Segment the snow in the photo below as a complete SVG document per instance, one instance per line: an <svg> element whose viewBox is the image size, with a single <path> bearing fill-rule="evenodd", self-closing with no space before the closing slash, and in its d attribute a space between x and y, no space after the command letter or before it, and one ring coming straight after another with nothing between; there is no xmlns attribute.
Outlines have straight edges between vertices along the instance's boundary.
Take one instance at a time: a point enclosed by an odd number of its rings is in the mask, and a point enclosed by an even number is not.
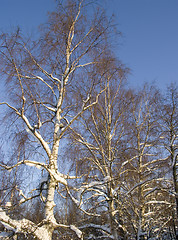
<svg viewBox="0 0 178 240"><path fill-rule="evenodd" d="M49 238L48 232L46 228L44 227L39 227L35 226L32 222L26 219L16 220L12 219L8 216L7 216L5 211L0 207L0 221L4 226L7 230L12 230L16 232L21 232L25 229L26 232L33 233L33 235L37 237L40 240L48 240ZM2 238L4 235L4 233L2 233Z"/></svg>
<svg viewBox="0 0 178 240"><path fill-rule="evenodd" d="M34 166L34 163L28 162L24 163L28 166Z"/></svg>
<svg viewBox="0 0 178 240"><path fill-rule="evenodd" d="M41 166L40 165L36 165L35 166L37 169L41 169Z"/></svg>
<svg viewBox="0 0 178 240"><path fill-rule="evenodd" d="M175 166L178 154L178 151L175 151L173 158L172 167L174 167Z"/></svg>
<svg viewBox="0 0 178 240"><path fill-rule="evenodd" d="M118 210L116 210L112 212L113 216L120 211Z"/></svg>
<svg viewBox="0 0 178 240"><path fill-rule="evenodd" d="M82 238L82 233L78 228L73 225L70 225L71 230L72 230L76 233L79 238Z"/></svg>
<svg viewBox="0 0 178 240"><path fill-rule="evenodd" d="M158 189L158 187L156 187L152 189L147 192L146 193L144 196L145 198L147 196Z"/></svg>
<svg viewBox="0 0 178 240"><path fill-rule="evenodd" d="M94 224L90 223L92 224L87 224L81 227L84 228L89 228L90 227L103 230L105 232L110 233L110 227L107 225L100 225Z"/></svg>
<svg viewBox="0 0 178 240"><path fill-rule="evenodd" d="M47 109L53 112L56 112L57 110L57 108L54 108L44 105Z"/></svg>
<svg viewBox="0 0 178 240"><path fill-rule="evenodd" d="M39 169L41 169L41 167L38 163L34 162L26 162L24 163L28 166L34 167L34 166Z"/></svg>
<svg viewBox="0 0 178 240"><path fill-rule="evenodd" d="M105 187L102 185L104 184L111 180L110 176L108 176L104 178L104 181L93 181L90 183L82 186L81 189L83 191L89 188L97 186L100 186L100 189Z"/></svg>
<svg viewBox="0 0 178 240"><path fill-rule="evenodd" d="M71 198L74 203L78 206L82 204L82 202L73 197L69 192ZM80 196L79 197L80 199Z"/></svg>
<svg viewBox="0 0 178 240"><path fill-rule="evenodd" d="M145 215L143 216L148 217L150 216L155 213L151 211L143 214Z"/></svg>
<svg viewBox="0 0 178 240"><path fill-rule="evenodd" d="M21 204L25 202L25 199L20 199L20 202L19 203Z"/></svg>
<svg viewBox="0 0 178 240"><path fill-rule="evenodd" d="M26 131L33 135L42 145L48 156L52 155L51 154L51 151L48 144L45 141L42 137L40 133L36 131L34 131L34 129L29 122L26 116L24 114L23 116L23 120L25 121L26 125L27 126ZM33 131L35 132L32 132Z"/></svg>
<svg viewBox="0 0 178 240"><path fill-rule="evenodd" d="M11 202L7 202L5 206L7 207L11 207L12 206Z"/></svg>
<svg viewBox="0 0 178 240"><path fill-rule="evenodd" d="M13 230L14 232L14 228L7 223L5 222L8 222L9 218L6 214L5 210L4 212L3 210L0 206L0 221L7 230Z"/></svg>
<svg viewBox="0 0 178 240"><path fill-rule="evenodd" d="M155 201L149 201L144 204L164 204L171 205L171 203L166 201L159 201L153 200Z"/></svg>
<svg viewBox="0 0 178 240"><path fill-rule="evenodd" d="M67 180L66 182L65 178L61 177L60 174L54 174L53 176L55 177L56 181L57 181L65 185L67 185Z"/></svg>
<svg viewBox="0 0 178 240"><path fill-rule="evenodd" d="M41 184L48 181L48 175L46 175L42 177L40 183Z"/></svg>
<svg viewBox="0 0 178 240"><path fill-rule="evenodd" d="M2 217L4 219L8 219L7 215L6 214L0 206L0 217Z"/></svg>
<svg viewBox="0 0 178 240"><path fill-rule="evenodd" d="M48 144L46 143L40 134L36 131L35 130L35 135L41 143L42 143L43 147L48 155L49 156L51 156L51 151Z"/></svg>
<svg viewBox="0 0 178 240"><path fill-rule="evenodd" d="M39 144L40 144L40 141L39 140L27 126L26 129L27 133L29 133L31 135L36 139Z"/></svg>
<svg viewBox="0 0 178 240"><path fill-rule="evenodd" d="M52 176L56 179L56 181L61 183L65 185L67 185L67 181L66 180L61 173L49 170L48 170Z"/></svg>
<svg viewBox="0 0 178 240"><path fill-rule="evenodd" d="M130 161L126 160L128 161L123 162L121 166L122 167L123 167Z"/></svg>
<svg viewBox="0 0 178 240"><path fill-rule="evenodd" d="M7 238L7 237L11 237L12 233L13 232L1 232L0 235L0 239Z"/></svg>
<svg viewBox="0 0 178 240"><path fill-rule="evenodd" d="M96 192L99 194L96 196L105 196L106 198L106 185L110 180L111 182L111 178L110 176L106 176L103 180L104 181L93 181L87 184L83 185L78 189L78 193L77 196L78 200L73 198L72 198L74 202L78 205L79 203L82 204L81 197L83 193L84 195L84 192L91 191L91 190ZM116 197L117 193L117 188L115 192L114 190L114 194Z"/></svg>
<svg viewBox="0 0 178 240"><path fill-rule="evenodd" d="M19 190L19 196L23 196L23 194L22 190Z"/></svg>
<svg viewBox="0 0 178 240"><path fill-rule="evenodd" d="M118 195L118 191L120 186L117 186L115 189L111 188L112 193L114 197L117 197Z"/></svg>
<svg viewBox="0 0 178 240"><path fill-rule="evenodd" d="M106 176L104 179L104 182L108 182L111 181L111 177L110 176Z"/></svg>
<svg viewBox="0 0 178 240"><path fill-rule="evenodd" d="M13 226L12 228L8 223L4 223L3 221L1 222L7 230L14 230Z"/></svg>

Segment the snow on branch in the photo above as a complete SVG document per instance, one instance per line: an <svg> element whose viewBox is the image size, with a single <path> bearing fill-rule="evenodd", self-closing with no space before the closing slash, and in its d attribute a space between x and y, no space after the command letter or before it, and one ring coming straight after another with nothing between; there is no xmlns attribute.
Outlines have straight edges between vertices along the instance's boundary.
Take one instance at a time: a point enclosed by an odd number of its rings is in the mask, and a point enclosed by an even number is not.
<svg viewBox="0 0 178 240"><path fill-rule="evenodd" d="M14 111L16 111L14 112L18 115L20 115L19 111L17 109L6 102L0 102L0 105L6 105L7 106Z"/></svg>
<svg viewBox="0 0 178 240"><path fill-rule="evenodd" d="M93 228L100 229L105 232L108 233L110 233L110 229L108 225L104 225L94 224L91 223L89 224L84 225L80 228L84 229L82 228Z"/></svg>
<svg viewBox="0 0 178 240"><path fill-rule="evenodd" d="M48 78L56 81L60 83L60 80L56 77L55 77L50 73L47 72L35 59L30 51L24 46L24 48L28 53L34 63L39 69L42 73L46 75ZM36 76L35 77L43 82L43 80L46 85L46 83L41 77L37 76ZM28 77L27 75L26 78Z"/></svg>
<svg viewBox="0 0 178 240"><path fill-rule="evenodd" d="M30 76L26 75L25 76L21 75L20 76L26 79L31 80L33 79L34 80L38 79L39 80L45 84L52 92L52 93L56 96L54 91L52 87L41 77L33 74L31 72L30 74L34 76ZM56 77L55 80L58 80ZM53 76L52 77L53 79Z"/></svg>
<svg viewBox="0 0 178 240"><path fill-rule="evenodd" d="M0 206L0 221L4 226L7 230L11 230L13 234L14 233L30 233L32 234L40 240L48 240L49 238L49 236L47 228L45 226L45 222L41 222L41 223L37 225L27 219L15 220L10 218L2 208ZM66 228L70 228L71 230L75 232L78 237L78 238L83 239L83 233L77 227L73 225L69 225L59 224L55 221L55 222L50 221L54 228L59 227ZM1 234L4 236L5 236L5 234ZM42 226L40 225L43 224Z"/></svg>
<svg viewBox="0 0 178 240"><path fill-rule="evenodd" d="M105 91L107 87L105 88L97 94L96 98L94 99L96 100L91 103L87 105L85 104L89 101L90 97L89 95L88 95L86 100L85 100L83 105L80 111L69 121L66 119L65 119L67 123L66 127L64 128L59 137L60 138L69 127L70 129L70 127L74 121L78 119L84 112L98 103L99 96Z"/></svg>
<svg viewBox="0 0 178 240"><path fill-rule="evenodd" d="M172 167L174 167L176 165L178 153L178 150L176 150L173 155Z"/></svg>
<svg viewBox="0 0 178 240"><path fill-rule="evenodd" d="M47 169L47 165L44 164L39 162L28 160L23 160L11 166L8 166L4 164L0 164L0 168L1 167L9 171L16 167L21 166L19 165L26 164L28 166L34 166L39 169L42 167L46 169Z"/></svg>
<svg viewBox="0 0 178 240"><path fill-rule="evenodd" d="M160 188L156 187L155 188L151 188L149 191L144 194L144 198L145 197L149 195L155 191L160 190Z"/></svg>
<svg viewBox="0 0 178 240"><path fill-rule="evenodd" d="M1 102L0 105L6 105L11 109L25 122L26 126L33 135L36 139L37 138L46 152L49 158L51 155L51 151L48 144L47 143L42 137L40 133L35 130L31 125L28 119L24 114L19 112L17 109L6 102Z"/></svg>
<svg viewBox="0 0 178 240"><path fill-rule="evenodd" d="M8 239L14 235L14 233L12 232L1 232L0 235L0 239Z"/></svg>
<svg viewBox="0 0 178 240"><path fill-rule="evenodd" d="M41 103L44 107L50 111L55 112L57 111L57 108L47 106L46 104Z"/></svg>
<svg viewBox="0 0 178 240"><path fill-rule="evenodd" d="M74 178L72 175L71 177L67 175L65 175L61 173L58 171L54 171L50 170L46 164L34 161L28 160L23 160L14 165L10 166L4 165L5 164L0 164L0 166L4 168L5 169L10 170L22 164L26 164L26 165L31 167L35 167L39 169L42 168L46 169L46 171L48 171L51 176L58 182L62 183L62 184L66 185L68 184L66 179L74 179Z"/></svg>
<svg viewBox="0 0 178 240"><path fill-rule="evenodd" d="M48 171L51 176L58 182L63 183L61 184L67 185L67 180L65 179L73 179L77 178L74 176L70 176L63 174L58 171L54 171L50 170L46 164L30 160L23 160L11 166L6 166L8 165L2 164L0 162L0 167L1 167L9 171L13 170L12 169L21 165L24 164L31 167L35 167L39 169L43 168L47 170L45 171Z"/></svg>
<svg viewBox="0 0 178 240"><path fill-rule="evenodd" d="M106 225L102 225L90 223L91 224L88 224L81 226L81 229L86 229L88 228L101 230L99 231L102 232L101 240L102 239L115 239L113 235L112 236L111 231L109 225L105 224ZM118 227L120 228L124 228L119 224Z"/></svg>
<svg viewBox="0 0 178 240"><path fill-rule="evenodd" d="M33 195L30 197L26 197L22 190L17 188L16 186L16 190L19 192L19 196L22 196L24 198L21 198L19 204L22 204L28 201L40 196L40 194ZM33 189L31 192L34 191Z"/></svg>
<svg viewBox="0 0 178 240"><path fill-rule="evenodd" d="M27 118L23 113L21 116L21 117L25 123L27 127L31 132L34 136L34 137L38 139L41 144L46 152L49 158L51 155L51 151L47 142L42 138L41 134L34 129L29 122Z"/></svg>
<svg viewBox="0 0 178 240"><path fill-rule="evenodd" d="M81 231L75 226L74 225L70 225L70 229L74 231L78 237L78 238L83 239L83 235Z"/></svg>
<svg viewBox="0 0 178 240"><path fill-rule="evenodd" d="M144 204L150 205L148 204L165 204L171 206L172 204L171 203L166 201L167 200L163 201L151 200L153 201L149 201Z"/></svg>
<svg viewBox="0 0 178 240"><path fill-rule="evenodd" d="M74 189L79 193L77 193L77 197L75 197L71 194L70 190L66 184L66 189L72 201L76 204L79 209L88 215L94 215L90 213L81 208L83 204L82 198L84 194L84 193L93 191L97 193L92 196L101 196L105 197L106 200L109 200L105 190L106 184L111 181L111 177L110 176L106 176L103 180L104 181L93 181L90 183L83 185L78 189ZM94 216L96 216L95 214Z"/></svg>
<svg viewBox="0 0 178 240"><path fill-rule="evenodd" d="M49 239L49 235L47 230L44 226L40 227L35 224L29 220L25 219L17 220L11 219L1 207L0 208L0 221L4 226L5 228L10 230L14 232L15 233L31 233L40 240L45 240Z"/></svg>
<svg viewBox="0 0 178 240"><path fill-rule="evenodd" d="M53 171L49 169L46 169L55 180L60 183L65 185L66 187L68 184L66 178L65 180L65 175L61 174L58 170L57 172L53 170Z"/></svg>
<svg viewBox="0 0 178 240"><path fill-rule="evenodd" d="M144 184L154 180L156 179L147 179L149 180L142 181L137 184L130 189L126 194L127 195L134 191L135 189L142 185L144 185Z"/></svg>

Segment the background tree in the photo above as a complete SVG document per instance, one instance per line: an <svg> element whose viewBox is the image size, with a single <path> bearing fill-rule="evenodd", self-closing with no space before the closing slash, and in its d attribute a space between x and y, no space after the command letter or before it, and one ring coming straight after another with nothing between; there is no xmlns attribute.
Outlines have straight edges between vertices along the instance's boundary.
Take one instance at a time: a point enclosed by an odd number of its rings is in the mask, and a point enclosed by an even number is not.
<svg viewBox="0 0 178 240"><path fill-rule="evenodd" d="M160 137L162 133L160 126L159 103L162 98L158 90L151 86L146 85L144 88L136 92L127 90L122 86L123 75L119 75L116 70L113 75L103 74L106 90L104 94L100 96L97 105L85 112L78 120L81 123L73 128L74 147L74 151L78 151L75 164L75 170L84 175L83 187L74 201L79 201L92 217L85 219L86 224L82 228L86 228L88 233L92 233L95 238L110 238L119 239L125 237L136 239L156 238L163 237L171 225L173 201L168 192L171 187L169 179L166 176L169 171L167 167L168 157L161 146ZM111 71L111 64L109 68Z"/></svg>
<svg viewBox="0 0 178 240"><path fill-rule="evenodd" d="M158 179L159 173L158 175L159 170L158 166L161 162L159 149L157 148L158 144L158 125L155 110L157 106L157 98L158 92L151 87L145 86L145 87L131 96L131 108L130 106L131 114L127 118L127 122L125 130L126 131L127 139L125 161L122 165L123 168L124 184L123 188L125 195L123 199L123 212L126 216L126 225L128 225L131 236L137 239L143 239L147 236L148 237L147 227L149 224L150 214L148 204L151 194L159 189L157 185L159 181Z"/></svg>
<svg viewBox="0 0 178 240"><path fill-rule="evenodd" d="M128 92L123 87L125 83L125 75L127 71L121 64L119 68L114 65L117 63L110 55L107 60L103 58L103 65L100 71L100 76L98 76L101 80L100 87L101 89L106 88L105 92L99 97L98 102L94 107L85 111L78 120L80 123L70 130L73 132L73 143L74 149L79 149L80 154L78 159L76 159L75 167L79 173L83 173L83 184L79 191L76 201L79 201L79 204L84 207L91 219L86 219L86 224L82 228L87 228L88 233L92 233L93 236L104 239L107 238L122 239L126 238L126 233L125 228L121 221L119 203L120 205L120 199L118 199L120 186L121 184L119 170L123 160L121 152L123 151L124 140L123 133L124 123L129 104Z"/></svg>
<svg viewBox="0 0 178 240"><path fill-rule="evenodd" d="M159 113L160 117L160 127L161 131L160 138L160 144L164 147L166 156L167 156L167 165L165 173L166 178L171 181L171 186L169 183L169 185L166 189L169 195L170 202L171 204L171 208L169 211L171 212L170 217L168 223L171 229L172 235L173 233L173 238L175 237L176 239L177 230L176 226L178 225L178 217L177 219L178 213L178 176L177 163L178 133L177 121L178 117L177 106L177 100L178 96L176 83L175 85L171 84L167 89L166 99L164 96L161 101L159 110L160 109Z"/></svg>

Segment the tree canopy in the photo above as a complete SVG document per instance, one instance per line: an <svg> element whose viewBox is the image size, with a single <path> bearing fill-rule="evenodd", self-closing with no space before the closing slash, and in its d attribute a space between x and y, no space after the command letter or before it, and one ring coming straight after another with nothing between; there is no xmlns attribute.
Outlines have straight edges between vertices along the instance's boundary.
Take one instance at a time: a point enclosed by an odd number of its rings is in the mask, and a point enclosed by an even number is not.
<svg viewBox="0 0 178 240"><path fill-rule="evenodd" d="M129 70L114 53L114 43L116 36L115 25L112 18L108 17L104 9L91 1L83 0L57 1L56 11L49 13L48 22L40 27L39 37L34 39L24 36L18 27L13 33L1 33L0 38L0 66L1 78L5 83L7 95L0 105L3 110L3 116L1 120L1 150L0 169L1 173L0 196L0 237L10 239L37 239L41 240L66 239L177 239L178 233L177 225L178 219L177 138L177 87L173 84L168 88L166 97L155 86L145 85L139 90L129 88L127 84L127 77Z"/></svg>

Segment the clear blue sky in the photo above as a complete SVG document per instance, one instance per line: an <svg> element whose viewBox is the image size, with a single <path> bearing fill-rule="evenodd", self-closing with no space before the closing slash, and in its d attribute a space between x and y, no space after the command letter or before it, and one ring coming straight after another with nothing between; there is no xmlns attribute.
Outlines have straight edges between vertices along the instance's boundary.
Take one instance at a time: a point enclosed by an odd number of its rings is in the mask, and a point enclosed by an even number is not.
<svg viewBox="0 0 178 240"><path fill-rule="evenodd" d="M120 59L132 70L129 80L133 86L138 87L142 85L145 81L151 82L155 81L160 88L164 89L171 81L178 82L178 0L103 0L103 4L106 4L111 13L113 12L115 15L119 30L122 32L123 36L118 47L117 52ZM46 15L47 11L52 11L55 7L55 2L52 0L0 0L0 29L6 31L17 25L21 26L25 31L30 33L34 28L47 19Z"/></svg>

